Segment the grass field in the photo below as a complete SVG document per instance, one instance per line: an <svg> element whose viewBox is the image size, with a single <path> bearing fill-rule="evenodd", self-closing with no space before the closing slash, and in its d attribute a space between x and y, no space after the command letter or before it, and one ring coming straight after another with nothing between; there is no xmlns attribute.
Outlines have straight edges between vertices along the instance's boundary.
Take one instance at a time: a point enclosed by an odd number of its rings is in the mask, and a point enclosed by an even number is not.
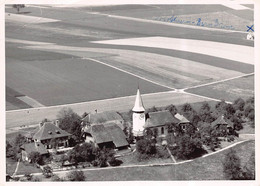
<svg viewBox="0 0 260 186"><path fill-rule="evenodd" d="M89 171L85 172L88 181L117 181L150 180L148 181L157 180L211 180L225 180L223 173L222 162L226 153L229 151L227 150L221 152L208 157L195 159L194 161L182 164L170 166L140 167L104 170ZM234 148L237 152L238 156L240 157L242 166L246 164L249 160L251 155L254 150L255 145L254 141L250 141L238 145Z"/></svg>
<svg viewBox="0 0 260 186"><path fill-rule="evenodd" d="M201 95L206 96L217 99L223 99L227 101L233 101L238 98L240 97L244 99L254 96L254 75L246 77L245 77L232 80L221 83L219 83L212 85L201 87L186 90L189 92Z"/></svg>

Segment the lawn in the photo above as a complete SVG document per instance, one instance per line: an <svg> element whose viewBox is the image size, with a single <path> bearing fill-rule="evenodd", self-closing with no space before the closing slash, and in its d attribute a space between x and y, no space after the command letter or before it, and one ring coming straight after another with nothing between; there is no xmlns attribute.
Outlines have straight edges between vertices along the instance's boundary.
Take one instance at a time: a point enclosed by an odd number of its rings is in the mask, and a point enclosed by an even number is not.
<svg viewBox="0 0 260 186"><path fill-rule="evenodd" d="M249 76L232 80L207 86L190 89L186 90L188 92L217 99L224 99L224 100L233 102L236 99L240 97L244 99L255 96L254 95L254 75L250 75L252 76Z"/></svg>
<svg viewBox="0 0 260 186"><path fill-rule="evenodd" d="M120 168L105 170L98 170L86 171L85 174L88 181L120 181L143 180L177 180L224 180L222 164L225 154L230 150L226 150L204 158L198 158L191 162L176 165L164 166L143 167L125 168ZM252 153L255 149L255 145L254 141L249 141L238 145L234 147L236 151L241 160L242 165L245 165L249 160Z"/></svg>

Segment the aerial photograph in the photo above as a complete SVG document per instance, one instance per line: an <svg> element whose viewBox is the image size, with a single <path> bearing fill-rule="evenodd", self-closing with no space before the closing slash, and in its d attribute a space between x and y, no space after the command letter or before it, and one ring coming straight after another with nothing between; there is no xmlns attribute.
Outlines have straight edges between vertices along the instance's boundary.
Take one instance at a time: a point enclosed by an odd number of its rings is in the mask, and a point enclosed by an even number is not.
<svg viewBox="0 0 260 186"><path fill-rule="evenodd" d="M4 4L5 53L5 166L6 182L52 182L133 181L163 181L256 180L255 149L255 88L254 19L255 5L230 1L225 4L100 4Z"/></svg>

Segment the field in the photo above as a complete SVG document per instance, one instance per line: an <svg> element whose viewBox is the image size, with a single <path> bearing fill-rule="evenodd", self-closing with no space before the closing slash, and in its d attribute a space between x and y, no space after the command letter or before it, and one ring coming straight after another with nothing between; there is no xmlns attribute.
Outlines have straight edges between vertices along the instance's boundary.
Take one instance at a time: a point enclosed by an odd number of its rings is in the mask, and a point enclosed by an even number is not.
<svg viewBox="0 0 260 186"><path fill-rule="evenodd" d="M206 87L199 88L195 95L184 93L181 89L243 75L254 72L253 49L254 43L245 39L246 35L242 32L226 32L199 28L194 29L177 25L163 24L159 21L153 21L154 17L169 16L173 13L179 16L199 16L213 18L219 16L219 12L223 12L223 16L232 15L230 21L246 20L248 25L253 17L253 10L235 11L221 5L194 6L184 5L162 6L144 5L84 7L70 7L64 8L56 6L28 6L23 9L21 14L16 14L15 10L6 6L6 26L6 110L7 128L23 125L36 124L44 118L55 119L57 112L64 106L72 107L74 111L78 113L109 110L127 111L132 108L138 83L144 98L144 103L147 108L154 106L160 107L171 104L179 105L187 102L191 103L221 99L223 95L229 94L223 87L217 95L214 90ZM240 81L232 81L233 88L239 86ZM252 79L246 79L243 84L252 84ZM215 96L207 98L204 94L216 94ZM246 94L240 91L241 95ZM228 96L224 99L229 100Z"/></svg>
<svg viewBox="0 0 260 186"><path fill-rule="evenodd" d="M186 91L189 92L205 96L213 98L222 99L233 102L236 99L240 97L244 99L255 96L254 95L254 75L246 77L245 77L232 80L225 82L207 86L189 89Z"/></svg>

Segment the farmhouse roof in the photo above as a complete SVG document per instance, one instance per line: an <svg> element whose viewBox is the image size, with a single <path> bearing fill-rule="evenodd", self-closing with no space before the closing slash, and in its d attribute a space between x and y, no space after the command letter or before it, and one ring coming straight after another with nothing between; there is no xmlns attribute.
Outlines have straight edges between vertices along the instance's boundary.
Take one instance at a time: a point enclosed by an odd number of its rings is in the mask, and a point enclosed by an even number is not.
<svg viewBox="0 0 260 186"><path fill-rule="evenodd" d="M189 123L190 121L182 115L178 113L176 113L174 117L178 119L180 121L177 123Z"/></svg>
<svg viewBox="0 0 260 186"><path fill-rule="evenodd" d="M67 132L61 129L51 122L45 122L42 127L40 127L38 131L34 134L33 139L42 140L57 138L64 137L72 135Z"/></svg>
<svg viewBox="0 0 260 186"><path fill-rule="evenodd" d="M31 153L32 152L38 152L42 155L44 154L48 154L48 151L47 150L42 143L38 142L34 142L32 143L24 144L20 147L27 152L27 154Z"/></svg>
<svg viewBox="0 0 260 186"><path fill-rule="evenodd" d="M144 112L145 110L143 104L142 98L141 97L139 88L138 87L135 101L135 104L132 110L132 111L137 112Z"/></svg>
<svg viewBox="0 0 260 186"><path fill-rule="evenodd" d="M224 117L224 115L220 115L222 116L219 116L216 120L211 123L211 124L214 128L216 125L221 125L219 124L230 126L228 127L233 127L233 123L229 120Z"/></svg>
<svg viewBox="0 0 260 186"><path fill-rule="evenodd" d="M105 112L92 114L88 114L87 116L82 119L84 121L88 123L101 123L117 120L123 120L123 119L117 112L113 111L107 111Z"/></svg>
<svg viewBox="0 0 260 186"><path fill-rule="evenodd" d="M113 123L109 123L105 124L95 124L88 127L85 131L86 132L92 135L92 136L97 144L108 142L113 142L116 148L129 145L126 139L126 137L124 133L120 127L117 124Z"/></svg>
<svg viewBox="0 0 260 186"><path fill-rule="evenodd" d="M148 117L146 121L145 127L147 128L151 127L155 127L165 125L167 123L179 123L180 120L176 119L178 118L173 117L173 115L167 110L163 111L153 112L148 113Z"/></svg>

